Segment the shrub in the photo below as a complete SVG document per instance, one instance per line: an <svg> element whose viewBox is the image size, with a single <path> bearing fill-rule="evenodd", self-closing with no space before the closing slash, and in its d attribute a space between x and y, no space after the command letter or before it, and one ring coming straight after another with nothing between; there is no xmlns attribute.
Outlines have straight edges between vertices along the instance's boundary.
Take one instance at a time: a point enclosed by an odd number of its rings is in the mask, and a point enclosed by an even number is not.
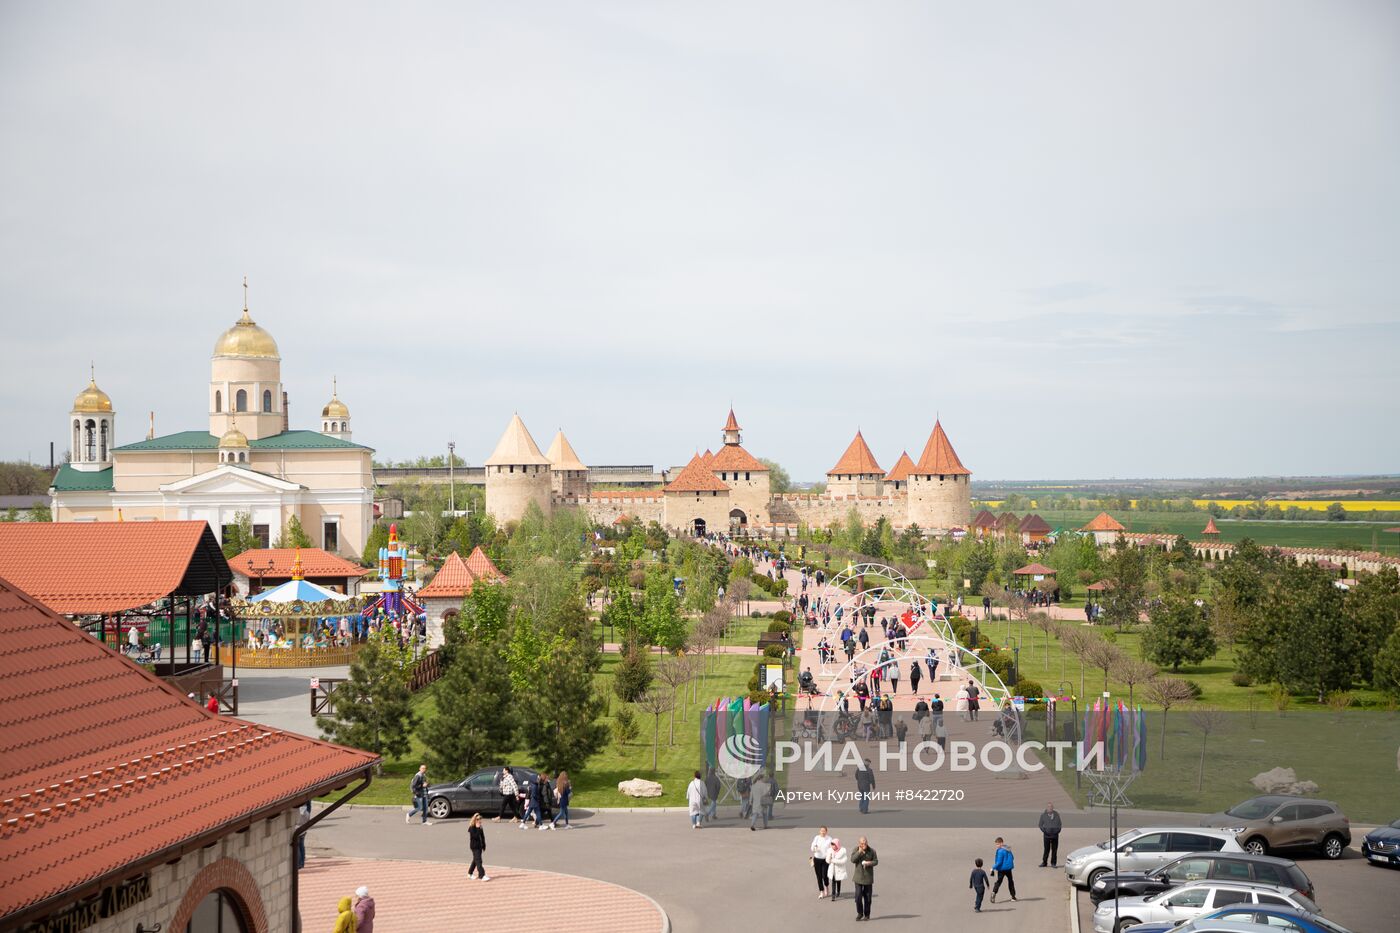
<svg viewBox="0 0 1400 933"><path fill-rule="evenodd" d="M1184 681L1191 691L1193 700L1197 700L1203 695L1204 691L1202 687L1195 681L1188 679Z"/></svg>
<svg viewBox="0 0 1400 933"><path fill-rule="evenodd" d="M764 648L764 657L774 659L782 659L787 654L787 650L783 645L770 644Z"/></svg>
<svg viewBox="0 0 1400 933"><path fill-rule="evenodd" d="M1231 683L1238 687L1247 687L1251 686L1253 682L1251 677L1243 671L1235 671L1231 676Z"/></svg>
<svg viewBox="0 0 1400 933"><path fill-rule="evenodd" d="M750 617L755 619L763 617L763 613L758 610L751 610Z"/></svg>
<svg viewBox="0 0 1400 933"><path fill-rule="evenodd" d="M629 645L614 671L613 688L617 696L625 702L634 702L646 692L653 680L650 659L646 653L635 646Z"/></svg>
<svg viewBox="0 0 1400 933"><path fill-rule="evenodd" d="M766 631L772 633L783 633L781 632L791 633L791 625L786 622L775 620L767 626Z"/></svg>
<svg viewBox="0 0 1400 933"><path fill-rule="evenodd" d="M631 707L625 704L621 704L615 713L611 725L611 731L614 743L620 748L625 746L635 741L641 731Z"/></svg>
<svg viewBox="0 0 1400 933"><path fill-rule="evenodd" d="M793 620L793 616L791 612L787 610L779 610L774 613L772 617L775 623L779 622L784 623L789 623ZM770 629L770 631L775 629Z"/></svg>
<svg viewBox="0 0 1400 933"><path fill-rule="evenodd" d="M1013 695L1017 695L1029 698L1038 698L1044 696L1044 689L1039 682L1029 679L1022 678L1013 690Z"/></svg>

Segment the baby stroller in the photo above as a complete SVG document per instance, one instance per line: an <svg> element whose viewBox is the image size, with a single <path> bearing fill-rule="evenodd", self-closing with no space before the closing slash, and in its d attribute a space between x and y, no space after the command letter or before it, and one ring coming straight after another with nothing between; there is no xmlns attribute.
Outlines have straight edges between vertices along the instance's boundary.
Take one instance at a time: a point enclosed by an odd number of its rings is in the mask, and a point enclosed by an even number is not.
<svg viewBox="0 0 1400 933"><path fill-rule="evenodd" d="M814 678L810 671L804 670L800 675L798 680L799 688L799 693L803 695L814 696L820 695Z"/></svg>

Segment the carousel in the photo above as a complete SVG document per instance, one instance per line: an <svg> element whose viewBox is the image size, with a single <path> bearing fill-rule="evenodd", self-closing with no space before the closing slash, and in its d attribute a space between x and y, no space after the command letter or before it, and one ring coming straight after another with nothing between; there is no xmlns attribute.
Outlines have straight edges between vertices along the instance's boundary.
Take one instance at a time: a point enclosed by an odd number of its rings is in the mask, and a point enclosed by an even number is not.
<svg viewBox="0 0 1400 933"><path fill-rule="evenodd" d="M244 600L231 600L231 607L243 626L243 636L237 643L237 663L250 668L286 668L348 665L372 629L391 624L406 634L421 632L426 623L426 611L404 591L407 548L398 540L396 525L391 525L388 544L379 551L380 592L358 596L346 596L304 579L299 551L294 560L292 579L273 589L255 594Z"/></svg>

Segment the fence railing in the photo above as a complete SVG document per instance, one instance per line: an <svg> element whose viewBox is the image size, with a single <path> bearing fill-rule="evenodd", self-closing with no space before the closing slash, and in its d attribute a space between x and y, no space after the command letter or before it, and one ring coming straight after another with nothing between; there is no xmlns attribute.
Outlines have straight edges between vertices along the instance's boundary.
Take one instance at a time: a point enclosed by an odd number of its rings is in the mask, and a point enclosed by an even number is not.
<svg viewBox="0 0 1400 933"><path fill-rule="evenodd" d="M198 682L196 686L196 693L201 704L205 704L211 695L218 698L219 712L223 714L238 715L238 688L237 681L231 678L216 679L212 678Z"/></svg>

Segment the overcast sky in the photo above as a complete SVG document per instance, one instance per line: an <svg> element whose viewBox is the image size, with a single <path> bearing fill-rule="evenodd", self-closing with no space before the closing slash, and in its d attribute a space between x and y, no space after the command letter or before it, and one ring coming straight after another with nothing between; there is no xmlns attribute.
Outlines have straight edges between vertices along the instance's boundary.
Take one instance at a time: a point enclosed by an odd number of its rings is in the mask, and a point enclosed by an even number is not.
<svg viewBox="0 0 1400 933"><path fill-rule="evenodd" d="M254 318L278 339L294 427L315 428L335 373L358 440L395 459L457 447L480 464L516 409L543 448L561 424L586 463L674 463L715 444L732 399L750 452L782 461L798 479L820 479L860 426L886 470L904 448L917 457L938 412L964 462L979 479L1400 472L1400 5L1393 2L938 3L934 2L187 3L42 3L0 2L0 312L3 316L0 457L45 460L92 360L118 411L117 441L141 440L153 409L158 433L206 427L208 361L215 338L238 317L246 272Z"/></svg>

